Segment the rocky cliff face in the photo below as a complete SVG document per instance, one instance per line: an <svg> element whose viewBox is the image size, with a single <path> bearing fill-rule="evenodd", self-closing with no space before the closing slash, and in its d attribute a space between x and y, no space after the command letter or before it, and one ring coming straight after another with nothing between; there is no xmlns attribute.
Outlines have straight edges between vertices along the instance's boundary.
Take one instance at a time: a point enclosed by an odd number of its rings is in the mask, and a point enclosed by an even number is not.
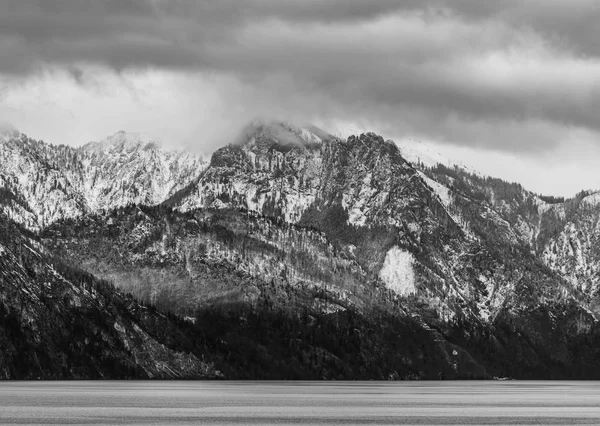
<svg viewBox="0 0 600 426"><path fill-rule="evenodd" d="M566 200L539 196L528 191L517 184L504 182L498 179L486 178L467 172L459 168L448 168L441 165L424 171L433 179L445 185L444 191L448 191L450 208L462 216L462 220L474 233L479 240L484 239L516 243L528 248L533 256L560 276L586 301L588 307L597 318L600 314L598 307L598 297L600 261L598 254L598 220L600 213L599 194L593 191L582 191L574 197ZM472 214L473 206L482 206L494 212L503 223L502 229L492 230L481 221L482 214Z"/></svg>
<svg viewBox="0 0 600 426"><path fill-rule="evenodd" d="M444 318L451 318L468 306L468 312L484 322L492 319L512 300L518 282L545 281L551 284L539 285L546 297L555 300L571 297L582 300L581 288L573 286L547 268L536 238L546 232L544 202L519 187L511 192L490 189L484 178L467 182L469 173L452 169L420 170L404 159L396 145L374 134L353 135L345 141L331 137L307 141L286 128L285 138L280 142L280 129L264 125L255 128L241 143L224 148L215 153L207 170L198 180L166 203L185 212L196 208L239 209L322 232L330 241L349 253L369 278L384 284L401 296L418 295L429 304L435 304L437 312Z"/></svg>
<svg viewBox="0 0 600 426"><path fill-rule="evenodd" d="M298 129L284 124L276 123L270 125L255 123L247 128L239 142L223 148L214 153L211 159L210 166L200 178L167 202L183 210L211 207L223 208L240 206L252 211L278 213L288 222L295 223L299 220L304 210L314 201L320 178L318 174L321 170L321 146L332 137L316 128L304 128Z"/></svg>
<svg viewBox="0 0 600 426"><path fill-rule="evenodd" d="M102 209L110 209L133 203L152 205L160 203L184 187L201 173L207 165L201 158L182 152L171 152L163 149L155 142L144 136L120 132L101 142L91 143L79 148L51 145L31 139L15 130L4 132L4 137L0 138L0 201L6 214L13 220L32 229L39 229L58 219L77 216Z"/></svg>

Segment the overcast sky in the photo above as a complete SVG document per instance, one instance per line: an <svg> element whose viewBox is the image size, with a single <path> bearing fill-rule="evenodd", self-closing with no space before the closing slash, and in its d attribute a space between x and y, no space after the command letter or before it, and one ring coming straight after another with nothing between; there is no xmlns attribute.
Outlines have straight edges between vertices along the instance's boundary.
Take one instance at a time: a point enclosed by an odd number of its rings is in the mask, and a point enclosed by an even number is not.
<svg viewBox="0 0 600 426"><path fill-rule="evenodd" d="M206 153L227 142L248 119L264 117L314 123L329 131L344 133L349 129L372 130L392 139L413 138L425 141L441 152L483 172L523 183L533 191L568 196L582 189L600 188L600 1L593 0L177 0L0 0L0 121L9 121L28 135L55 143L79 144L103 138L119 130L150 133L173 145L185 144Z"/></svg>

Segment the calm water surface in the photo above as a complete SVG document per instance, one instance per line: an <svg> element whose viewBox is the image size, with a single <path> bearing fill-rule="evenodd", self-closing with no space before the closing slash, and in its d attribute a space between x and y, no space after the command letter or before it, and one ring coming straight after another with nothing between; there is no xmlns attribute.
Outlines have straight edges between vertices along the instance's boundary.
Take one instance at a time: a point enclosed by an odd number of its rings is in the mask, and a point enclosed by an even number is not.
<svg viewBox="0 0 600 426"><path fill-rule="evenodd" d="M0 382L0 424L131 424L292 425L296 424L339 425L369 424L374 425L481 425L600 424L600 382L404 382L400 383L370 382L170 382L130 381L109 382L67 381L63 382Z"/></svg>

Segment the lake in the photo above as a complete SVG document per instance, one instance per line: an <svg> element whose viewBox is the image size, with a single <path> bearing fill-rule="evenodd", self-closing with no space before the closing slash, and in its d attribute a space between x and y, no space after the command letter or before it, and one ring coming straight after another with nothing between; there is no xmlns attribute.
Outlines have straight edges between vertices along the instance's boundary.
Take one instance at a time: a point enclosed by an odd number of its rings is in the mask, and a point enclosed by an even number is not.
<svg viewBox="0 0 600 426"><path fill-rule="evenodd" d="M210 382L178 381L79 381L43 382L0 382L0 424L179 424L239 425L243 424L292 425L298 424L339 425L369 424L374 425L477 425L600 424L600 382L522 382L518 381L460 382Z"/></svg>

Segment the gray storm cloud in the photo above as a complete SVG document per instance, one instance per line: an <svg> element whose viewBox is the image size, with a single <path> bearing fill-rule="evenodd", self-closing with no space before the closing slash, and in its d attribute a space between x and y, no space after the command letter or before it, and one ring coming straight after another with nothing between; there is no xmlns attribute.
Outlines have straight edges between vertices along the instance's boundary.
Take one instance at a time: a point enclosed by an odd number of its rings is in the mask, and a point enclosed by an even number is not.
<svg viewBox="0 0 600 426"><path fill-rule="evenodd" d="M290 108L302 116L321 115L326 120L366 121L392 133L407 132L454 143L500 150L536 153L583 134L592 139L600 129L596 111L600 108L600 33L597 24L600 12L597 2L589 0L498 0L406 1L384 0L222 0L218 1L146 0L38 0L0 1L0 73L13 79L22 79L51 67L67 69L78 82L85 82L84 70L93 65L120 71L153 69L220 76L235 80L246 87L245 101L261 92L263 111Z"/></svg>

